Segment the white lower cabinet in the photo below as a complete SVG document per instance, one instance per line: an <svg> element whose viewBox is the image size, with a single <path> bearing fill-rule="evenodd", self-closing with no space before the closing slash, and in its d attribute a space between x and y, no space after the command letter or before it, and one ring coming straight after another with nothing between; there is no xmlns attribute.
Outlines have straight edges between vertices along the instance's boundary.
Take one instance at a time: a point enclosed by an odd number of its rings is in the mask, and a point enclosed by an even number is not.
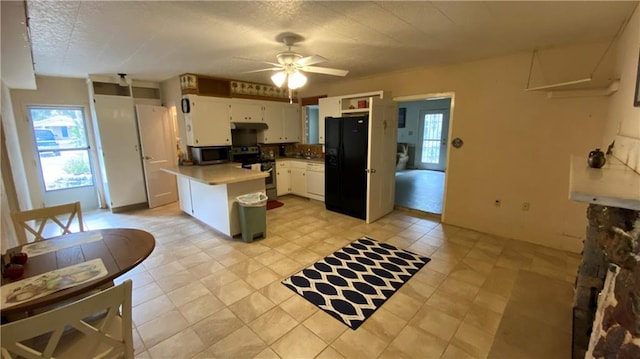
<svg viewBox="0 0 640 359"><path fill-rule="evenodd" d="M306 167L306 162L300 161L291 161L290 165L291 167L291 193L299 196L308 197L307 192Z"/></svg>
<svg viewBox="0 0 640 359"><path fill-rule="evenodd" d="M324 175L324 164L320 163L310 163L306 161L292 160L276 160L277 176L277 192L278 196L289 194L294 194L303 197L317 200L324 201L324 184L325 180Z"/></svg>
<svg viewBox="0 0 640 359"><path fill-rule="evenodd" d="M276 187L278 196L285 195L291 193L291 184L290 165L289 161L276 161Z"/></svg>

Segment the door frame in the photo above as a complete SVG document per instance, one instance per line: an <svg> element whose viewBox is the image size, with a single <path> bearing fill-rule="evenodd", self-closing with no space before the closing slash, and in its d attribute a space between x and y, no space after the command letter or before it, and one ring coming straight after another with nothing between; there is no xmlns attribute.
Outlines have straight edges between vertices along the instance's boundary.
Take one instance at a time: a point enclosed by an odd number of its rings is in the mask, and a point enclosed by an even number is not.
<svg viewBox="0 0 640 359"><path fill-rule="evenodd" d="M455 108L455 92L450 92L430 93L411 95L396 97L392 99L397 102L399 106L401 102L407 102L431 99L446 98L451 98L449 113L448 138L454 138L453 127ZM445 180L443 192L442 210L441 217L441 222L446 223L446 213L447 209L446 204L448 184L450 177L448 173L451 166L451 147L448 147L446 160L445 163ZM447 146L450 146L451 142L450 140Z"/></svg>

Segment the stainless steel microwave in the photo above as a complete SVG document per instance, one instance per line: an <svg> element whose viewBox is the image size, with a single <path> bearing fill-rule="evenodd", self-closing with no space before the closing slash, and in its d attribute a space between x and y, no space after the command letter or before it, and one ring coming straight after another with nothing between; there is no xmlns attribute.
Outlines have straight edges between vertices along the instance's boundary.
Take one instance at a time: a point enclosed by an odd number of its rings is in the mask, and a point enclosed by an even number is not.
<svg viewBox="0 0 640 359"><path fill-rule="evenodd" d="M202 165L218 164L223 163L230 162L230 147L192 147L192 157L195 164Z"/></svg>

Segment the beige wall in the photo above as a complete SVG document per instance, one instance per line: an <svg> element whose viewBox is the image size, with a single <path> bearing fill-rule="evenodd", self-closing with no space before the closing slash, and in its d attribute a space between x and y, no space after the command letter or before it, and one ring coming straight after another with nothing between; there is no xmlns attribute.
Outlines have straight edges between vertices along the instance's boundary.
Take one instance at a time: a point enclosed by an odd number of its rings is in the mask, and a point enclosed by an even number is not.
<svg viewBox="0 0 640 359"><path fill-rule="evenodd" d="M176 137L180 138L180 146L182 151L186 153L186 129L184 125L184 116L181 109L181 99L182 97L181 88L178 75L177 76L164 81L160 85L161 91L162 105L169 108L172 119L174 133L176 133Z"/></svg>
<svg viewBox="0 0 640 359"><path fill-rule="evenodd" d="M42 190L39 181L39 173L36 166L37 161L31 126L27 119L26 105L62 105L83 106L85 110L85 116L88 127L88 132L92 133L91 126L91 112L89 106L89 98L86 80L80 79L49 77L41 77L36 77L37 90L11 90L11 102L15 119L16 132L20 140L18 145L23 156L17 163L11 163L15 176L16 166L22 166L26 175L26 182L28 191L31 195L30 202L25 204L21 203L22 209L40 208L44 203ZM20 180L16 179L16 184Z"/></svg>
<svg viewBox="0 0 640 359"><path fill-rule="evenodd" d="M22 165L22 155L17 135L16 122L11 101L10 91L4 82L1 83L2 123L2 130L4 133L4 143L1 150L7 152L2 154L2 193L0 206L2 229L0 232L2 235L2 239L0 243L0 253L4 253L6 249L18 245L18 243L10 216L11 211L15 211L25 207L32 201L27 186L26 174ZM10 163L5 163L5 158ZM6 167L12 167L8 171ZM13 178L7 178L7 176L13 176ZM7 188L14 185L14 188Z"/></svg>
<svg viewBox="0 0 640 359"><path fill-rule="evenodd" d="M640 139L640 107L633 107L633 99L635 95L635 90L640 52L640 5L633 15L619 41L619 44L616 49L616 60L614 73L620 80L619 88L617 92L611 96L609 110L606 123L606 130L601 143L604 149L610 143L612 138L616 135L620 135Z"/></svg>
<svg viewBox="0 0 640 359"><path fill-rule="evenodd" d="M348 79L332 85L309 86L302 97L324 94L331 96L387 89L395 97L448 92L454 93L452 108L452 131L449 138L461 137L465 144L461 149L450 148L449 153L443 222L458 226L562 249L580 252L586 224L585 205L568 200L569 160L571 154L586 156L589 151L601 144L610 99L606 97L583 97L560 99L549 99L545 92L525 92L532 53L524 53L457 65L424 68L358 79ZM586 77L602 53L603 44L594 44L592 52L586 51L584 46L565 49L563 59L571 58L576 63L583 59L589 64L558 62L552 66L570 66L574 72L576 67L587 69ZM522 203L530 202L530 211L522 211ZM493 206L496 199L502 200L501 208ZM546 79L553 83L563 79ZM585 58L585 52L593 55Z"/></svg>

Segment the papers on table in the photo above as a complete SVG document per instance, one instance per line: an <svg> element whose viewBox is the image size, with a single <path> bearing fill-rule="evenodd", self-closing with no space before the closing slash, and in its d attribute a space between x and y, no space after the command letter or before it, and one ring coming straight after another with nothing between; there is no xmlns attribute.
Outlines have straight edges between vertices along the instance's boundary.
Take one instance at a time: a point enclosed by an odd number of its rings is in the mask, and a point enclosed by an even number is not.
<svg viewBox="0 0 640 359"><path fill-rule="evenodd" d="M0 287L1 299L1 308L4 309L31 300L46 296L57 291L79 285L106 276L108 273L101 258L95 259L45 273L15 282L9 283Z"/></svg>
<svg viewBox="0 0 640 359"><path fill-rule="evenodd" d="M21 251L25 253L30 257L32 257L66 248L101 240L103 236L99 233L93 233L89 235L79 236L73 236L68 238L60 237L53 240L43 240L23 246Z"/></svg>

